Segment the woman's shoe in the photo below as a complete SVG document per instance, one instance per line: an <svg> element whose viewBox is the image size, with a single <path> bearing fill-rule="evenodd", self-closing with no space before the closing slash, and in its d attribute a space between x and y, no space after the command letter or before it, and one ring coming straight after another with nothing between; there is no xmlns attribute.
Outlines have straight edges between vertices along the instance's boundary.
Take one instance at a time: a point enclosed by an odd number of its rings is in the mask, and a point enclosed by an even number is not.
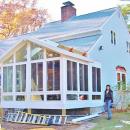
<svg viewBox="0 0 130 130"><path fill-rule="evenodd" d="M110 116L108 119L107 117L107 120L111 120Z"/></svg>

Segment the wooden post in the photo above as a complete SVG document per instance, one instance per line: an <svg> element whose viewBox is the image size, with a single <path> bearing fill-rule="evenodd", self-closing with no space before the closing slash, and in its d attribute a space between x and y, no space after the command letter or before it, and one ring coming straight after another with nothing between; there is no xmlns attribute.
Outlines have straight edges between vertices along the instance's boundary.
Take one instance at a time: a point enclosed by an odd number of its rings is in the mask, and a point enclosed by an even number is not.
<svg viewBox="0 0 130 130"><path fill-rule="evenodd" d="M62 109L62 115L66 115L67 113L66 114L66 109Z"/></svg>
<svg viewBox="0 0 130 130"><path fill-rule="evenodd" d="M32 109L27 109L27 113L30 114L32 114Z"/></svg>

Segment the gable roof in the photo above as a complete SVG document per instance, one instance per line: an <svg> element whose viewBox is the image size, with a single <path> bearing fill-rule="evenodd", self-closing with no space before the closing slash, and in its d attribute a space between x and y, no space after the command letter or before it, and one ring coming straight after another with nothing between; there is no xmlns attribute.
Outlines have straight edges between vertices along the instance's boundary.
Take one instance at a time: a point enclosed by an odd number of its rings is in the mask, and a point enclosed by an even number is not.
<svg viewBox="0 0 130 130"><path fill-rule="evenodd" d="M38 31L15 37L7 39L8 40L1 40L0 43L0 56L5 52L11 47L19 41L28 37L34 37L40 40L41 41L45 39L47 39L51 38L55 36L60 36L69 35L75 32L76 33L82 32L84 31L88 32L91 30L98 30L112 15L117 9L118 8L110 8L112 9L108 9L95 12L83 15L77 16L75 16L64 22L59 21L53 22L47 24L43 27L38 30ZM84 48L85 44L84 42L86 42L86 50L84 51L87 51L100 36L98 36L92 35L92 36L84 38L74 39L72 42L72 40L65 41L61 41L61 43L67 46L71 46L76 48L80 50L81 50ZM75 41L76 43L76 45L74 45L73 41ZM78 44L79 41L83 43L82 44ZM96 36L96 40L95 38ZM60 42L59 43L60 45Z"/></svg>
<svg viewBox="0 0 130 130"><path fill-rule="evenodd" d="M38 30L39 31L34 32L35 36L42 38L46 38L58 35L66 34L74 32L82 31L86 30L87 31L94 29L97 29L98 31L99 27L100 27L110 18L115 11L117 11L117 8L110 8L112 9L108 9L95 12L83 15L77 16L75 16L66 21L62 22L60 21L53 22L46 24L46 26Z"/></svg>
<svg viewBox="0 0 130 130"><path fill-rule="evenodd" d="M19 46L19 44L22 44L25 40L25 42L28 41L30 42L46 48L49 49L50 49L58 53L68 56L79 59L84 61L91 62L95 62L91 60L86 57L80 55L75 53L73 53L58 47L56 43L52 41L48 40L43 40L41 41L34 38L30 38L32 37L28 38L27 38L18 42L17 43L17 44L16 44L9 49L7 49L9 50L5 52L0 58L0 62L2 62L5 57L9 54L13 54L13 50L18 46Z"/></svg>

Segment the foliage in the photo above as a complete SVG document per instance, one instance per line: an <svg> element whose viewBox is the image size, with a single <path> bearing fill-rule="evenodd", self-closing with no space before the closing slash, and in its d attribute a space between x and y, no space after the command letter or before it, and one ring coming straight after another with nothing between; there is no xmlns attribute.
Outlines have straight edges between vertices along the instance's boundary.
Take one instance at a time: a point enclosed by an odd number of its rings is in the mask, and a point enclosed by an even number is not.
<svg viewBox="0 0 130 130"><path fill-rule="evenodd" d="M120 6L120 8L122 12L123 16L127 16L127 14L130 14L130 4L125 5L127 6Z"/></svg>
<svg viewBox="0 0 130 130"><path fill-rule="evenodd" d="M126 82L118 82L118 86L117 84L118 87L118 90L126 90Z"/></svg>
<svg viewBox="0 0 130 130"><path fill-rule="evenodd" d="M36 7L37 3L37 0L18 0L16 1L4 2L0 2L0 39L3 39L14 36L19 35L30 32L37 30L39 28L44 25L44 24L48 19L49 17L47 9L39 9Z"/></svg>

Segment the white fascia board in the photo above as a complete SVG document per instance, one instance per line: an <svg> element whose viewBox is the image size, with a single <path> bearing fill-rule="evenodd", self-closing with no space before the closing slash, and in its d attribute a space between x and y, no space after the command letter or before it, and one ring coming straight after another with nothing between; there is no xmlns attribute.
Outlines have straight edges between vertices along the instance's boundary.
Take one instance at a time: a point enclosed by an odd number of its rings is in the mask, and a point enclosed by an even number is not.
<svg viewBox="0 0 130 130"><path fill-rule="evenodd" d="M111 20L113 16L117 13L118 9L119 8L115 7L116 9L114 13L108 18L100 28L100 30L103 30L104 26L110 21L110 18Z"/></svg>
<svg viewBox="0 0 130 130"><path fill-rule="evenodd" d="M22 41L23 43L24 39L21 39L21 40L11 47L0 57L0 64L2 60L7 54L8 54L12 52L13 49L17 47L17 45L19 45Z"/></svg>
<svg viewBox="0 0 130 130"><path fill-rule="evenodd" d="M0 62L2 62L5 56L6 57L9 53L13 53L13 49L17 47L22 41L29 41L35 44L37 44L46 48L53 50L62 54L65 55L75 58L85 61L90 62L95 62L91 60L86 57L82 56L78 54L73 53L60 48L55 46L53 46L49 44L48 45L49 40L43 40L43 41L30 37L27 38L22 40L19 40L21 41L17 43L13 46L6 52L4 53L0 59ZM50 41L51 43L54 41ZM56 44L55 41L54 44Z"/></svg>
<svg viewBox="0 0 130 130"><path fill-rule="evenodd" d="M53 50L62 54L68 56L79 59L85 61L92 62L92 63L96 61L91 60L86 57L82 56L78 54L73 53L60 48L55 46L49 45L50 44L46 43L50 41L48 40L39 41L38 39L30 38L28 39L26 39L34 43L49 49ZM53 42L52 40L51 42Z"/></svg>
<svg viewBox="0 0 130 130"><path fill-rule="evenodd" d="M101 35L92 47L89 49L88 54L89 55L90 54L93 49L94 51L95 46L98 44L101 39L102 39L103 35Z"/></svg>
<svg viewBox="0 0 130 130"><path fill-rule="evenodd" d="M128 35L130 35L129 32L129 30L126 22L121 12L120 8L117 9L120 11L120 16L122 21L128 32Z"/></svg>
<svg viewBox="0 0 130 130"><path fill-rule="evenodd" d="M94 34L98 33L97 34L100 32L101 34L100 29L101 28L98 28L89 30L86 29L78 31L72 33L71 31L71 33L63 34L60 35L60 33L58 36L54 36L47 38L43 38L44 39L46 39L56 41L67 40L71 38L69 37L74 38L72 37L76 38L76 36L79 37L79 35L84 35L88 36L92 34L90 33L96 33ZM37 40L39 38L43 39L42 38L42 34L41 36L36 36ZM44 34L43 36L44 37Z"/></svg>

